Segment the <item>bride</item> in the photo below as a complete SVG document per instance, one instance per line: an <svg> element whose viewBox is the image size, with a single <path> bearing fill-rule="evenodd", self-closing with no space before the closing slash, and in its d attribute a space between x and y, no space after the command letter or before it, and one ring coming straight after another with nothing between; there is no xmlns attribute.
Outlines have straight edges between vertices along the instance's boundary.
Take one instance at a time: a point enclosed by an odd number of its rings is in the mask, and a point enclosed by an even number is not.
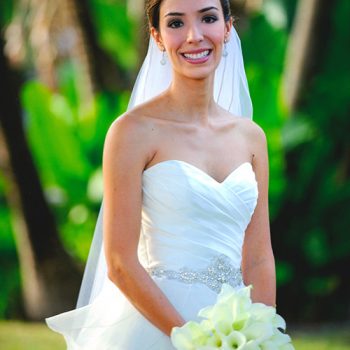
<svg viewBox="0 0 350 350"><path fill-rule="evenodd" d="M172 328L198 318L197 313L203 307L214 303L223 282L238 288L253 284L252 300L275 306L275 274L274 259L271 246L268 213L268 164L265 134L251 119L251 103L245 75L239 39L233 26L228 0L147 0L146 5L151 35L149 51L134 88L128 111L113 122L106 136L103 157L104 198L76 309L47 319L49 327L64 335L69 349L167 350L174 349L169 338Z"/></svg>

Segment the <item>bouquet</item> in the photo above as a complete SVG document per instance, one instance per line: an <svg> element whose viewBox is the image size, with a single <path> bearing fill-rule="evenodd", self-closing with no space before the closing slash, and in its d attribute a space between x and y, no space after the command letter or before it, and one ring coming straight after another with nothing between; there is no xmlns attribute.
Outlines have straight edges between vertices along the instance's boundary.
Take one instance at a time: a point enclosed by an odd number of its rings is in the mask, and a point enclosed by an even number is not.
<svg viewBox="0 0 350 350"><path fill-rule="evenodd" d="M177 350L211 350L220 349L227 350L231 349L244 350L294 350L290 337L283 332L286 328L286 324L283 318L277 314L275 308L261 303L253 303L250 296L251 286L246 287L236 290L228 284L223 284L221 291L217 298L217 302L213 305L201 309L197 315L204 319L199 323L191 320L181 327L173 327L171 334L171 339L172 343Z"/></svg>

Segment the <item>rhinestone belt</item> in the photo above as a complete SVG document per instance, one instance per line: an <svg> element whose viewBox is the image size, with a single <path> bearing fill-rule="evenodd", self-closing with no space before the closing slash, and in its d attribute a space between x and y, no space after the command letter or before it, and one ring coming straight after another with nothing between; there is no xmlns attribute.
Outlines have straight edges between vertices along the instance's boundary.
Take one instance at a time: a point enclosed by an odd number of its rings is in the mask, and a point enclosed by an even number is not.
<svg viewBox="0 0 350 350"><path fill-rule="evenodd" d="M170 270L160 266L146 269L150 275L158 277L163 277L174 280L177 280L181 282L191 284L196 283L200 283L204 284L215 292L219 293L221 289L222 284L225 283L229 284L233 287L240 286L243 282L242 276L240 268L235 268L232 264L231 260L225 255L221 254L222 255L214 256L207 268L196 270L189 269L185 267L178 270Z"/></svg>

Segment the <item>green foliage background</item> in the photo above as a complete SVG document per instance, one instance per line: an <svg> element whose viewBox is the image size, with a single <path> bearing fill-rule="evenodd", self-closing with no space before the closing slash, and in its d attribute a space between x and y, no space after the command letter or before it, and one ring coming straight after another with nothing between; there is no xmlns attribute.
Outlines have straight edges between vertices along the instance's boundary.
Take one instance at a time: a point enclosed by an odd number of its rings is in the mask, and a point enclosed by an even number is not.
<svg viewBox="0 0 350 350"><path fill-rule="evenodd" d="M270 1L286 18L272 18L267 8L259 13L253 14L246 28L237 27L241 37L247 74L254 107L254 119L266 132L269 145L270 171L270 210L273 243L277 265L278 291L278 305L288 321L316 321L349 318L349 286L345 271L350 255L350 241L347 237L350 223L348 212L350 200L349 164L350 96L350 27L348 23L350 4L348 0L335 0L327 27L330 31L324 42L324 53L315 68L316 73L303 92L302 103L294 115L289 115L284 105L281 92L282 77L287 44L296 4L295 0ZM69 253L82 263L86 259L102 196L102 181L101 166L104 137L111 122L126 109L129 92L102 92L88 105L82 105L77 96L77 70L73 62L64 62L59 68L59 92L51 91L35 79L28 80L22 88L21 99L24 111L23 120L31 147L47 198L56 216L62 240ZM135 23L128 17L124 3L101 0L91 0L90 4L100 44L131 76L135 72L138 59L135 47ZM0 318L21 317L20 279L9 210L4 197L6 183L0 173L0 273L2 286L0 290ZM3 24L12 16L11 2L7 0L0 4L0 17Z"/></svg>
<svg viewBox="0 0 350 350"><path fill-rule="evenodd" d="M349 298L350 286L346 271L349 264L350 244L348 236L350 220L348 215L350 200L350 139L348 133L350 129L349 113L350 109L350 28L347 21L350 10L350 5L348 1L337 0L332 3L328 19L323 22L323 32L320 41L320 58L314 65L315 74L312 80L306 82L301 108L283 126L284 146L288 166L286 170L288 185L283 194L283 201L273 227L276 233L274 242L278 249L277 254L288 274L280 290L283 296L282 307L288 308L290 317L297 319L336 320L349 318ZM289 307L290 300L303 300L303 307Z"/></svg>

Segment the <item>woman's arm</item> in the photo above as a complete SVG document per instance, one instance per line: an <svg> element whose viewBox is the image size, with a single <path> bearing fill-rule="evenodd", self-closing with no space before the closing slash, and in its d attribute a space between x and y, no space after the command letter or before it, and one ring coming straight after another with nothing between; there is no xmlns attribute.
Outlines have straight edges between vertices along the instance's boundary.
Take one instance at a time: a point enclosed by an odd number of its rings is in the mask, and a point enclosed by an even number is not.
<svg viewBox="0 0 350 350"><path fill-rule="evenodd" d="M182 326L185 322L161 290L138 261L137 250L140 235L141 221L142 193L142 173L146 163L151 157L149 135L153 133L145 129L149 126L131 115L121 117L113 123L107 134L103 154L104 208L103 227L106 258L109 278L125 295L128 299L146 318L167 335L170 335L171 329L175 326Z"/></svg>
<svg viewBox="0 0 350 350"><path fill-rule="evenodd" d="M247 228L243 245L242 262L242 269L244 281L246 285L253 284L252 297L254 302L261 302L270 305L275 306L276 302L276 287L275 264L271 243L269 219L268 200L268 185L269 177L267 147L266 138L262 129L255 124L252 123L249 129L249 143L252 147L253 161L253 166L258 184L258 199L256 207L250 223Z"/></svg>

